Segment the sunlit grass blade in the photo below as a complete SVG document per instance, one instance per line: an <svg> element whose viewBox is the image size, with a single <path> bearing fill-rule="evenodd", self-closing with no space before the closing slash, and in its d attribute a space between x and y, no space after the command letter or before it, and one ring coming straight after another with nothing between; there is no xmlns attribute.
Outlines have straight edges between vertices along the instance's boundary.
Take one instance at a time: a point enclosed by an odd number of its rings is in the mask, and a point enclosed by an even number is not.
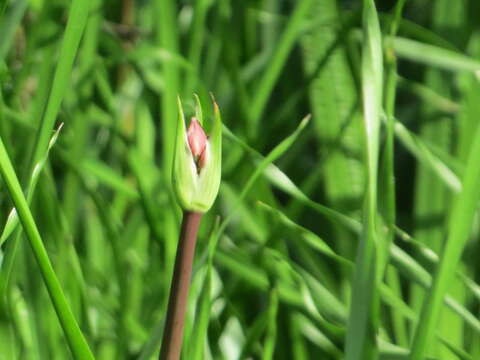
<svg viewBox="0 0 480 360"><path fill-rule="evenodd" d="M191 356L193 360L201 360L204 358L206 351L206 344L208 344L208 333L210 318L212 311L211 307L214 301L214 298L212 294L213 288L213 277L215 269L213 265L214 253L216 244L211 240L209 243L206 268L206 273L204 283L199 298L200 298L197 313L195 319L195 326L192 343L189 348L189 356ZM215 221L213 229L210 238L212 240L212 235L214 235L218 229L219 223L218 217Z"/></svg>
<svg viewBox="0 0 480 360"><path fill-rule="evenodd" d="M11 196L19 217L38 263L42 275L48 290L73 355L77 359L92 359L94 358L84 337L80 330L68 304L62 289L53 269L39 232L24 196L20 185L3 143L0 140L0 171Z"/></svg>
<svg viewBox="0 0 480 360"><path fill-rule="evenodd" d="M255 321L247 333L246 339L242 347L241 354L240 352L239 360L242 360L246 358L254 352L254 346L256 342L259 342L262 335L263 334L268 322L268 312L263 312Z"/></svg>
<svg viewBox="0 0 480 360"><path fill-rule="evenodd" d="M297 224L290 219L283 213L276 209L264 203L260 202L259 206L275 215L282 224L300 237L304 241L313 249L320 252L326 256L331 258L338 262L346 264L351 264L346 259L336 254L327 243L318 236L312 232L305 228Z"/></svg>
<svg viewBox="0 0 480 360"><path fill-rule="evenodd" d="M427 244L435 251L439 253L444 245L448 229L448 219L451 214L451 205L454 195L443 185L438 176L428 171L423 163L419 163L416 171L415 196L415 219L416 227L413 233L416 239ZM451 152L454 142L451 136L456 130L458 120L447 114L438 113L434 107L425 101L421 108L422 120L419 133L423 140L446 152ZM461 36L452 36L446 29L450 27L455 27L461 24L466 15L460 3L451 3L447 0L439 0L434 3L432 23L433 29L458 47L461 43ZM455 88L449 80L452 75L444 71L439 71L432 67L427 67L425 75L425 84L437 93L447 97L451 97ZM443 333L446 339L450 339L452 343L463 344L461 329L465 324L452 317L450 312L443 311L436 328ZM432 342L425 355L444 357L451 357L450 353L443 348L438 342ZM461 302L463 297L460 283L456 282L449 286L448 292ZM417 296L414 286L412 290L411 303L420 314L424 296ZM429 226L425 226L425 220L432 216L437 217ZM466 76L471 75L465 72L456 76Z"/></svg>
<svg viewBox="0 0 480 360"><path fill-rule="evenodd" d="M308 91L315 131L314 136L318 147L316 164L305 180L299 184L305 194L313 194L321 188L325 193L325 204L334 209L352 216L361 206L366 182L365 171L361 158L364 154L362 121L359 110L359 94L352 69L349 62L347 41L344 36L351 26L351 20L343 16L341 4L335 0L316 0L309 15L311 26L301 39L304 52L304 66L309 83ZM335 248L344 255L350 257L355 253L355 246L353 241L341 241L334 244ZM345 300L350 298L351 286L349 275L345 273L337 284ZM341 223L334 225L332 238L356 237ZM292 199L289 214L293 215L305 207L305 202ZM278 179L277 186L286 189L288 185L274 171L269 171L269 180ZM289 101L293 102L295 96L291 96ZM298 98L304 97L299 91Z"/></svg>
<svg viewBox="0 0 480 360"><path fill-rule="evenodd" d="M406 129L404 125L395 120L394 127L395 134L404 147L414 155L418 162L430 168L430 170L444 182L444 184L455 192L461 191L461 184L459 178L454 172L429 149L421 138L410 132Z"/></svg>
<svg viewBox="0 0 480 360"><path fill-rule="evenodd" d="M441 340L443 345L451 351L458 359L463 360L473 360L473 357L462 349L457 348L456 346L450 343L445 340Z"/></svg>
<svg viewBox="0 0 480 360"><path fill-rule="evenodd" d="M281 212L263 203L260 203L261 208L270 212L278 218L283 225L290 229L296 234L301 235L302 240L314 251L318 251L323 253L331 258L347 269L353 268L353 264L348 260L338 255L328 248L319 237L310 231L296 224ZM431 283L431 277L429 273L412 258L406 254L403 250L394 244L390 245L390 253L392 264L396 269L412 282L417 284L427 290ZM379 287L381 295L382 301L391 306L393 310L410 320L416 320L417 316L406 304L400 301L387 286L383 284ZM480 323L470 311L449 296L445 296L444 301L447 306L470 327L477 333L480 329ZM470 280L467 282L470 286L474 294L478 286ZM326 308L339 308L331 304Z"/></svg>
<svg viewBox="0 0 480 360"><path fill-rule="evenodd" d="M1 262L0 271L0 313L7 312L9 311L9 285L15 260L16 254L21 238L21 233L18 228L14 238L8 243ZM36 184L45 164L46 164L50 150L55 143L62 127L62 124L55 132L50 140L47 152L44 157L37 165L32 175L31 182ZM13 208L8 217L0 239L0 245L10 236L18 222L18 215L16 209ZM33 188L31 188L27 193L27 202L30 201L33 195Z"/></svg>
<svg viewBox="0 0 480 360"><path fill-rule="evenodd" d="M451 71L466 71L475 73L480 70L480 61L466 55L446 49L405 38L399 37L395 37L393 40L393 47L397 55L402 58Z"/></svg>
<svg viewBox="0 0 480 360"><path fill-rule="evenodd" d="M278 296L277 291L275 288L271 290L268 308L268 316L266 333L264 347L262 356L262 360L270 360L274 359L274 355L275 343L277 340L277 325L278 303Z"/></svg>
<svg viewBox="0 0 480 360"><path fill-rule="evenodd" d="M34 150L31 160L31 164L36 164L43 155L47 147L51 132L53 128L65 93L68 87L70 80L70 75L83 32L88 18L88 14L91 9L91 1L74 0L70 8L69 17L62 42L59 57L47 103L42 117L42 121L36 138Z"/></svg>
<svg viewBox="0 0 480 360"><path fill-rule="evenodd" d="M383 272L386 265L388 253L388 246L383 239L379 238L376 227L380 225L377 216L377 180L380 120L381 113L383 78L383 65L380 28L374 2L370 0L364 0L363 5L363 15L364 41L362 51L362 92L366 150L367 188L366 192L363 219L363 231L357 251L356 266L353 282L352 298L346 336L345 355L346 360L373 360L377 358L378 354L376 339L379 323L379 300L377 287L383 277Z"/></svg>
<svg viewBox="0 0 480 360"><path fill-rule="evenodd" d="M308 342L313 344L320 349L326 354L330 356L335 359L341 359L343 356L343 352L333 343L326 337L324 333L315 326L309 319L302 315L301 313L295 314L296 319L300 322L300 326L299 324L301 334L308 340Z"/></svg>
<svg viewBox="0 0 480 360"><path fill-rule="evenodd" d="M30 178L30 187L27 192L27 201L31 202L34 193L34 189L38 181L40 175L48 159L49 153L52 148L56 142L63 125L62 123L54 133L50 140L45 154L42 159L39 160L35 166ZM14 207L8 217L0 238L0 245L8 239L8 238L13 232L18 221L18 216Z"/></svg>
<svg viewBox="0 0 480 360"><path fill-rule="evenodd" d="M380 208L384 217L387 229L384 233L385 235L385 242L390 246L394 239L394 226L396 222L396 204L397 204L395 187L394 152L394 139L395 109L397 85L397 62L392 50L386 42L385 51L385 89L384 104L386 116L386 136L383 154L383 160L381 168L381 178L380 185L385 196L380 198ZM407 346L408 340L406 325L402 318L393 307L391 314L393 334L399 345L403 346ZM399 0L393 10L394 16L390 25L389 34L392 36L396 35L403 8L405 4L405 0ZM393 268L387 265L386 274L386 281L391 286L398 296L401 296L401 289L400 282L397 271Z"/></svg>
<svg viewBox="0 0 480 360"><path fill-rule="evenodd" d="M465 245L468 239L480 195L480 188L477 186L480 181L480 168L477 161L480 155L480 127L476 133L474 141L471 148L463 180L463 189L455 200L449 225L447 241L442 252L441 259L436 271L431 291L426 298L422 308L421 317L414 339L410 356L412 360L420 360L424 358L426 350L431 343L433 332L437 323L439 314L442 304L442 299L459 261Z"/></svg>
<svg viewBox="0 0 480 360"><path fill-rule="evenodd" d="M30 325L32 314L28 308L25 299L18 288L14 288L12 292L11 301L11 308L16 338L21 343L26 355L36 360L39 360L39 352L36 344L34 331Z"/></svg>
<svg viewBox="0 0 480 360"><path fill-rule="evenodd" d="M449 98L441 95L429 87L419 82L416 82L406 78L398 77L398 86L402 89L404 89L419 97L423 101L443 112L453 114L458 113L460 109L460 105L456 102Z"/></svg>
<svg viewBox="0 0 480 360"><path fill-rule="evenodd" d="M49 91L46 105L38 104L44 106L39 129L36 134L35 143L29 166L27 170L28 174L29 184L28 188L32 194L28 199L32 199L38 177L30 177L38 163L40 163L48 150L49 143L52 131L65 93L69 83L70 75L75 57L87 20L91 5L89 1L73 0L70 10L69 18L62 43L58 64L56 68L52 84ZM9 233L13 231L18 223L18 219L12 216L9 226ZM2 235L2 241L5 241L3 234Z"/></svg>
<svg viewBox="0 0 480 360"><path fill-rule="evenodd" d="M204 348L208 340L208 331L209 319L211 311L212 298L211 294L212 288L212 265L209 263L206 270L207 271L202 289L199 298L199 302L195 319L195 324L191 344L186 350L188 350L192 360L200 360L204 358L205 351Z"/></svg>
<svg viewBox="0 0 480 360"><path fill-rule="evenodd" d="M274 163L270 164L264 169L263 174L272 185L287 193L300 202L315 209L318 213L324 215L332 221L344 227L353 232L358 233L361 228L361 224L356 220L333 209L313 201L304 194L291 180L286 174L279 169ZM226 136L231 138L236 142L244 149L255 157L257 163L262 163L264 156L251 147L231 132L228 128L224 126L224 132Z"/></svg>
<svg viewBox="0 0 480 360"><path fill-rule="evenodd" d="M281 156L292 146L309 122L310 116L304 117L293 133L286 138L273 149L262 160L257 166L253 174L249 178L247 182L244 186L239 196L239 201L243 199L251 189L255 182L261 175L266 168L273 162ZM223 221L220 227L218 233L217 237L223 232L228 224L231 220L234 213L233 210L228 217Z"/></svg>
<svg viewBox="0 0 480 360"><path fill-rule="evenodd" d="M278 279L277 288L280 302L294 307L298 309L308 317L332 342L338 342L343 338L344 332L342 327L332 324L319 315L318 311L305 302L303 293L287 282L282 281L282 279ZM229 271L236 277L240 278L256 289L265 292L269 291L269 281L265 271L255 266L251 263L247 263L241 254L228 253L218 249L215 254L215 262L219 267Z"/></svg>
<svg viewBox="0 0 480 360"><path fill-rule="evenodd" d="M431 282L431 278L427 271L423 268L412 258L407 255L401 248L394 244L390 245L390 255L396 269L406 275L411 281L420 285L427 289ZM325 255L330 256L334 259L346 264L341 258L337 258L337 256L328 249L316 235L307 231L305 234L307 243L315 249L319 251L326 251ZM474 328L478 328L477 322L473 321L473 315L460 306L450 298L446 298L445 301L448 306ZM295 224L278 211L262 203L261 206L276 214L283 223L288 227L296 228L301 234L307 230ZM355 221L357 220L351 219L354 229L359 229L361 225ZM429 259L431 262L432 250L427 248ZM470 281L470 288L474 289L472 284ZM309 243L313 240L315 244ZM315 204L314 202L310 200L311 203Z"/></svg>

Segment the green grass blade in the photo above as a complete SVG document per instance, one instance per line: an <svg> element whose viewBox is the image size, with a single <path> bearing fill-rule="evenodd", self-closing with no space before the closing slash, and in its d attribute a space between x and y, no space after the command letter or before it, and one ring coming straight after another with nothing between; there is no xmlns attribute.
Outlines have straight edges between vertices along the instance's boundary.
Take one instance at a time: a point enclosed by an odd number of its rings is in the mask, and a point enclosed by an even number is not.
<svg viewBox="0 0 480 360"><path fill-rule="evenodd" d="M312 0L301 0L290 17L286 28L280 39L278 44L271 57L272 61L268 66L259 83L256 89L254 99L251 105L249 117L251 118L249 126L250 135L254 137L258 134L259 128L259 123L275 84L288 57L294 44L301 32L304 19L308 12L312 4Z"/></svg>
<svg viewBox="0 0 480 360"><path fill-rule="evenodd" d="M212 297L213 281L213 274L214 270L213 266L214 246L213 241L210 241L210 245L208 249L208 257L206 267L206 273L203 286L199 298L200 298L197 312L195 320L195 326L192 343L189 347L189 356L194 360L203 360L205 353L205 345L208 341L208 331L211 313L211 307L214 300ZM212 231L212 236L217 231L219 223L218 219L214 222L214 227Z"/></svg>
<svg viewBox="0 0 480 360"><path fill-rule="evenodd" d="M358 221L335 210L313 201L309 198L295 185L291 179L274 164L270 164L264 169L263 174L270 183L281 190L290 195L301 203L310 207L320 214L325 216L335 223L346 228L351 231L357 233L361 230L361 225ZM262 163L264 156L251 147L235 135L224 125L224 134L235 141L244 149L252 155L257 163L257 165Z"/></svg>
<svg viewBox="0 0 480 360"><path fill-rule="evenodd" d="M411 352L411 360L423 360L426 350L431 343L433 330L435 329L442 304L442 299L459 261L464 247L468 239L480 195L480 188L477 186L480 181L480 168L477 161L480 155L480 128L476 133L474 141L471 148L463 180L463 189L455 200L455 204L453 208L451 218L449 224L448 237L441 256L440 262L436 271L431 291L428 295L422 308L421 317L414 339Z"/></svg>
<svg viewBox="0 0 480 360"><path fill-rule="evenodd" d="M359 110L359 94L348 58L347 43L344 35L351 26L343 17L342 6L337 0L315 0L308 19L314 24L311 31L306 32L302 39L302 46L310 104L312 111L316 143L318 147L318 157L315 167L301 186L305 194L311 194L322 188L325 193L325 203L336 210L352 216L361 206L365 185L365 169L361 159L364 154L362 121ZM345 256L352 257L355 252L354 241L338 241L334 247ZM351 288L349 276L345 274L338 283L344 298L349 300ZM356 236L341 224L333 226L332 237L341 238ZM299 212L305 207L305 202L292 200L290 215ZM296 94L299 99L303 98L303 89L289 98L292 103Z"/></svg>
<svg viewBox="0 0 480 360"><path fill-rule="evenodd" d="M89 1L75 0L72 3L65 33L62 43L58 64L56 68L53 80L46 105L43 112L40 128L36 135L35 143L28 170L29 177L34 171L35 166L40 163L47 150L52 131L65 93L69 84L71 70L88 17L91 5ZM13 230L18 222L15 218L12 218L11 230ZM29 186L34 191L36 183L32 182Z"/></svg>
<svg viewBox="0 0 480 360"><path fill-rule="evenodd" d="M176 96L180 93L179 76L179 70L176 61L168 61L163 64L163 74L165 83L168 85L161 97L161 113L162 117L161 121L162 129L163 157L163 169L166 183L170 189L170 177L172 165L174 142L176 127L175 119L177 118L177 103ZM175 1L171 0L156 0L155 3L157 12L159 15L157 33L157 39L160 46L175 56L178 54L178 40L177 27L175 26L177 14L177 5Z"/></svg>
<svg viewBox="0 0 480 360"><path fill-rule="evenodd" d="M262 208L276 216L281 223L288 229L299 236L313 249L338 262L350 265L350 262L344 258L336 254L328 244L318 236L314 233L303 227L297 224L290 219L282 212L260 201L259 206Z"/></svg>
<svg viewBox="0 0 480 360"><path fill-rule="evenodd" d="M480 70L480 61L470 57L454 51L423 43L413 40L400 37L395 37L393 40L393 47L397 55L401 58L407 59L416 62L446 70L455 72L462 71L466 71L476 73Z"/></svg>
<svg viewBox="0 0 480 360"><path fill-rule="evenodd" d="M0 171L11 196L19 217L38 263L42 275L48 290L72 353L76 359L94 359L93 355L90 350L88 344L83 336L71 311L56 275L53 269L39 232L29 208L14 170L2 141L0 139Z"/></svg>
<svg viewBox="0 0 480 360"><path fill-rule="evenodd" d="M394 127L395 135L406 149L414 155L418 162L426 166L441 180L451 189L456 192L460 191L461 187L461 183L458 177L447 164L442 161L436 156L433 153L421 138L409 131L404 125L397 121L396 120Z"/></svg>
<svg viewBox="0 0 480 360"><path fill-rule="evenodd" d="M377 217L377 181L380 117L381 113L383 78L383 66L380 29L374 2L370 0L364 0L363 7L364 42L362 52L362 87L364 122L366 141L366 152L367 186L364 211L364 228L357 253L355 276L353 283L352 299L346 337L345 354L346 360L373 360L377 358L376 334L379 322L379 306L377 285L381 281L386 263L388 247L383 244L384 239L378 239L377 226L378 222Z"/></svg>
<svg viewBox="0 0 480 360"><path fill-rule="evenodd" d="M456 102L452 100L447 97L440 94L431 88L419 82L414 81L405 78L399 77L398 82L399 87L406 90L419 97L423 101L443 112L453 114L458 113L460 109L460 105Z"/></svg>
<svg viewBox="0 0 480 360"><path fill-rule="evenodd" d="M54 133L50 140L45 154L43 158L39 160L35 166L30 178L30 186L27 192L27 201L30 203L32 200L35 188L44 167L48 159L49 154L51 149L55 144L63 125L62 123ZM0 237L0 245L2 245L14 231L16 226L18 223L18 215L14 207L9 214L7 221L5 225L2 233Z"/></svg>
<svg viewBox="0 0 480 360"><path fill-rule="evenodd" d="M14 38L15 31L19 23L20 23L28 5L28 1L24 0L19 1L15 1L14 5L10 12L12 13L7 17L2 17L2 12L4 11L8 1L4 0L2 5L0 3L0 34L2 34L2 40L0 44L0 62L4 60L7 53L11 45Z"/></svg>
<svg viewBox="0 0 480 360"><path fill-rule="evenodd" d="M90 1L74 0L71 6L68 20L61 46L58 64L56 68L46 107L43 114L40 129L37 134L32 158L30 164L36 164L41 159L48 145L51 132L54 126L61 103L69 85L70 79L70 75L78 48L84 31L91 5Z"/></svg>
<svg viewBox="0 0 480 360"><path fill-rule="evenodd" d="M380 206L388 229L385 233L385 241L389 244L394 240L394 226L396 222L396 201L395 182L394 159L394 141L395 133L394 129L395 119L395 108L397 85L397 64L396 59L390 46L386 45L385 50L385 93L384 104L387 124L381 173L384 197L380 202ZM391 315L393 332L398 344L402 346L407 346L408 342L407 331L405 323L400 315L393 308ZM390 25L389 33L392 37L396 35L403 8L405 4L405 0L399 0L394 9L394 17ZM401 296L401 289L398 274L394 268L388 267L386 271L386 280L400 298Z"/></svg>
<svg viewBox="0 0 480 360"><path fill-rule="evenodd" d="M176 206L172 194L171 178L173 161L174 147L174 142L176 131L177 107L177 96L181 94L180 71L178 62L170 59L170 61L163 62L162 73L164 81L167 85L161 95L161 107L160 111L161 117L160 125L161 129L162 155L162 173L164 185L169 193L170 200L168 205L171 209ZM179 55L179 38L177 26L177 16L178 14L176 1L170 0L154 0L154 8L155 12L159 17L155 26L157 44L173 57ZM166 212L166 217L164 225L165 229L165 246L164 261L166 272L166 277L170 278L175 256L176 240L178 237L178 219L174 216L175 212ZM166 281L164 286L169 287Z"/></svg>
<svg viewBox="0 0 480 360"><path fill-rule="evenodd" d="M266 333L263 352L262 356L262 360L270 360L274 359L274 354L275 344L277 340L277 325L278 303L278 296L277 291L275 288L270 291L270 299L268 308L267 325Z"/></svg>
<svg viewBox="0 0 480 360"><path fill-rule="evenodd" d="M268 317L269 313L264 311L257 318L247 333L246 339L242 347L241 354L240 352L239 360L243 360L253 353L253 349L255 343L259 341L267 326L268 322Z"/></svg>
<svg viewBox="0 0 480 360"><path fill-rule="evenodd" d="M239 201L244 199L247 194L251 189L255 183L257 179L261 176L263 172L270 164L281 156L292 146L309 122L311 116L306 116L300 123L293 133L286 138L280 143L266 156L262 160L257 166L254 172L250 177L244 186L239 196ZM233 209L229 216L223 221L221 225L217 236L219 236L225 229L228 224L231 220L235 209Z"/></svg>
<svg viewBox="0 0 480 360"><path fill-rule="evenodd" d="M189 353L192 360L203 360L205 352L204 347L208 339L208 328L212 301L211 297L212 281L212 273L211 264L207 264L207 272L199 298L199 302L195 319L194 329L190 343L189 349Z"/></svg>
<svg viewBox="0 0 480 360"><path fill-rule="evenodd" d="M212 4L212 0L195 1L193 12L193 19L191 25L191 35L188 55L188 59L195 71L195 72L189 74L185 85L186 93L190 93L196 91L197 83L197 74L201 73L202 70L200 66L201 56L202 49L204 45L204 40L206 28L205 23L207 14L209 9Z"/></svg>
<svg viewBox="0 0 480 360"><path fill-rule="evenodd" d="M133 185L127 182L126 182L124 178L113 169L104 163L95 159L89 158L83 159L80 164L80 169L79 169L82 173L87 174L100 183L130 198L136 199L140 196Z"/></svg>

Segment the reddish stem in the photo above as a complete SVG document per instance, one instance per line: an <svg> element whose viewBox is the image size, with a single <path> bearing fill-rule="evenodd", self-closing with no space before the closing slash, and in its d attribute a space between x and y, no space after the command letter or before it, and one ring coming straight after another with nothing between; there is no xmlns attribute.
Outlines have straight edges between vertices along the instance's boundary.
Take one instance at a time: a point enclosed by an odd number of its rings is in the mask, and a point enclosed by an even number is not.
<svg viewBox="0 0 480 360"><path fill-rule="evenodd" d="M167 314L159 360L178 360L180 356L183 338L184 320L189 288L196 243L197 235L202 213L194 212L184 211L181 229L170 292Z"/></svg>

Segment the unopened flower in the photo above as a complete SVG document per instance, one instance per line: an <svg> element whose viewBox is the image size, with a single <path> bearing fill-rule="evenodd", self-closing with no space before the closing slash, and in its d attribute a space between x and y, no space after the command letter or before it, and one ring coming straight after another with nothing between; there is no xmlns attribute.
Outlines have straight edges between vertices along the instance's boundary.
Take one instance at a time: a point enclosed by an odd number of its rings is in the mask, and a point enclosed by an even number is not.
<svg viewBox="0 0 480 360"><path fill-rule="evenodd" d="M205 158L206 150L205 152L208 139L202 127L196 118L197 117L192 117L187 133L187 137L190 148L195 162L197 166L197 172L200 172L201 168L205 165L206 157Z"/></svg>
<svg viewBox="0 0 480 360"><path fill-rule="evenodd" d="M192 117L187 131L184 115L180 99L178 99L178 107L179 117L178 121L173 169L173 184L176 195L181 206L184 210L204 213L210 209L218 193L221 174L221 138L222 124L218 106L214 102L214 118L209 137L205 133L203 126L203 112L197 96L196 116Z"/></svg>

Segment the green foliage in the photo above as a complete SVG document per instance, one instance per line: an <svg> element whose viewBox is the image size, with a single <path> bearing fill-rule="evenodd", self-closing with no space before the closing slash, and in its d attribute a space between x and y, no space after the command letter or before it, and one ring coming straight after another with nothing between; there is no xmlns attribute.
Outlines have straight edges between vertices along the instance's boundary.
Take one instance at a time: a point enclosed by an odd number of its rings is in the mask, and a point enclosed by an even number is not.
<svg viewBox="0 0 480 360"><path fill-rule="evenodd" d="M185 118L199 117L211 141L221 148L222 178L216 201L210 202L200 230L185 327L183 359L212 359L443 360L480 358L478 210L480 174L479 82L480 66L479 5L477 0L447 1L245 0L50 1L0 0L0 274L0 359L156 359L159 351L181 216L172 179L178 118L177 97L181 97ZM212 92L222 113L222 123L210 102ZM204 106L199 110L193 93Z"/></svg>

